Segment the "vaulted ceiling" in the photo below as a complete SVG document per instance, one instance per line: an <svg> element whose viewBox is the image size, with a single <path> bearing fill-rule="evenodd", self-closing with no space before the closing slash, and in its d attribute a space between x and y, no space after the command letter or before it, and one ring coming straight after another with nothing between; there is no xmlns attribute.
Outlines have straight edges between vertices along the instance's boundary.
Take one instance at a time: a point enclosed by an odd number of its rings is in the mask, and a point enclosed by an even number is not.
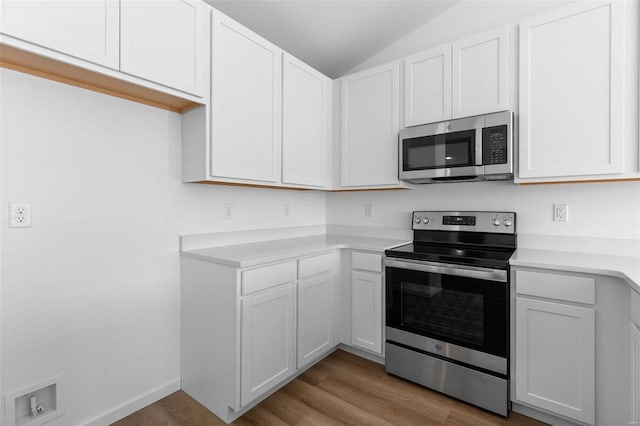
<svg viewBox="0 0 640 426"><path fill-rule="evenodd" d="M341 76L373 55L456 4L460 0L240 0L205 0L211 5L285 50L332 78Z"/></svg>

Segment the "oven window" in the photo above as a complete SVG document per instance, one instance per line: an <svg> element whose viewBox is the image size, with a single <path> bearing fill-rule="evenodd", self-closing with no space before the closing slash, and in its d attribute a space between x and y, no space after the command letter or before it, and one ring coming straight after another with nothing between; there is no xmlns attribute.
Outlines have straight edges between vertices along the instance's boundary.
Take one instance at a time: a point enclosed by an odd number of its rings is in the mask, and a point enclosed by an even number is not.
<svg viewBox="0 0 640 426"><path fill-rule="evenodd" d="M480 346L484 345L484 295L469 293L452 289L442 289L441 285L426 286L409 282L401 282L401 294L402 326L417 329L430 330L434 333L449 336L454 339L466 342L472 345Z"/></svg>
<svg viewBox="0 0 640 426"><path fill-rule="evenodd" d="M386 322L388 326L500 356L506 356L508 344L508 284L465 277L386 267Z"/></svg>
<svg viewBox="0 0 640 426"><path fill-rule="evenodd" d="M402 141L403 157L403 170L406 171L471 166L475 164L475 130L469 130L444 134L406 139Z"/></svg>

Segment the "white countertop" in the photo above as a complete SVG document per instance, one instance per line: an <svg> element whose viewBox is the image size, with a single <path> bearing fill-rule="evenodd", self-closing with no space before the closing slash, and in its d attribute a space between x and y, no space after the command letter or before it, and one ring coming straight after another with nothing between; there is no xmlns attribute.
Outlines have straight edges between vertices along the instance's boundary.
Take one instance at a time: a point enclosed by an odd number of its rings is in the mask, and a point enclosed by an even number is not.
<svg viewBox="0 0 640 426"><path fill-rule="evenodd" d="M212 262L224 264L240 268L249 267L276 262L297 257L301 257L339 249L350 249L368 251L383 252L385 249L412 242L406 240L327 234L257 242L197 249L183 250L181 255Z"/></svg>
<svg viewBox="0 0 640 426"><path fill-rule="evenodd" d="M611 276L625 280L634 290L640 292L640 257L630 256L623 256L604 254L560 251L519 248L510 259L510 265L538 268Z"/></svg>

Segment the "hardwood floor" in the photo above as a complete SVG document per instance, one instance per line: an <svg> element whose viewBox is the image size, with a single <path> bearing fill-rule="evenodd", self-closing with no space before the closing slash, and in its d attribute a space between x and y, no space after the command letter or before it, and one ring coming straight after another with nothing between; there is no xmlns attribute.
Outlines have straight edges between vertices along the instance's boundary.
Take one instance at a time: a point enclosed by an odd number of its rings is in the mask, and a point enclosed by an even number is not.
<svg viewBox="0 0 640 426"><path fill-rule="evenodd" d="M338 350L298 377L233 423L235 425L448 425L487 426L492 425L531 426L544 424L516 413L511 413L508 420L448 397L386 374L383 366L348 353ZM181 390L113 424L117 426L197 426L224 425L222 421Z"/></svg>

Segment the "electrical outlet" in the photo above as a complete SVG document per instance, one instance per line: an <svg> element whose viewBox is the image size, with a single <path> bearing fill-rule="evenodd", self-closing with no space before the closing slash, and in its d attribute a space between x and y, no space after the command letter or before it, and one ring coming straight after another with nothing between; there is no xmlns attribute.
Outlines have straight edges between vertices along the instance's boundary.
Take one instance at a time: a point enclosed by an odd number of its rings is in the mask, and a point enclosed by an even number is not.
<svg viewBox="0 0 640 426"><path fill-rule="evenodd" d="M568 213L569 213L567 204L554 204L553 207L553 220L559 222L568 222Z"/></svg>
<svg viewBox="0 0 640 426"><path fill-rule="evenodd" d="M227 219L232 218L233 214L233 204L231 203L225 203L224 206L224 217Z"/></svg>
<svg viewBox="0 0 640 426"><path fill-rule="evenodd" d="M365 217L373 217L373 205L370 203L366 203L364 206L364 213Z"/></svg>
<svg viewBox="0 0 640 426"><path fill-rule="evenodd" d="M14 202L9 204L9 227L31 227L31 207L30 203L19 202L19 203Z"/></svg>

